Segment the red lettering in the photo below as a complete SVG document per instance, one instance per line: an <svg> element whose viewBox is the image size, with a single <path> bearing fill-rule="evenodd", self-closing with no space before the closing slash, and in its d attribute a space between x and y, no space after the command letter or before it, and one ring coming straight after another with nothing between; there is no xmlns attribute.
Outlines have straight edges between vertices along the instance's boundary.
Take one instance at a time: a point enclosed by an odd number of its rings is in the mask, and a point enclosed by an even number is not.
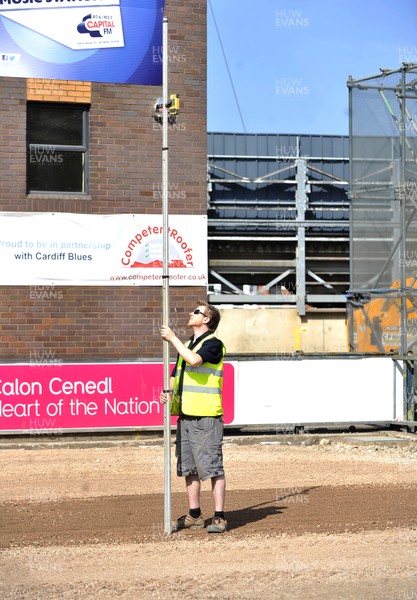
<svg viewBox="0 0 417 600"><path fill-rule="evenodd" d="M98 21L88 20L86 23L86 27L89 29L99 29L103 27L108 28L114 28L115 26L113 21L104 20Z"/></svg>

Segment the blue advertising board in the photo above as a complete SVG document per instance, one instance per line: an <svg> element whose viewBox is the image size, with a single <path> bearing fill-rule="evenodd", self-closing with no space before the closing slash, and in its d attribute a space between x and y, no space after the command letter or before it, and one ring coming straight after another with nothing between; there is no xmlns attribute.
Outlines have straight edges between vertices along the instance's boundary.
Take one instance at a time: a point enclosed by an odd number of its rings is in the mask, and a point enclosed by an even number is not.
<svg viewBox="0 0 417 600"><path fill-rule="evenodd" d="M162 27L164 0L0 0L0 76L86 81L126 84L162 85Z"/></svg>

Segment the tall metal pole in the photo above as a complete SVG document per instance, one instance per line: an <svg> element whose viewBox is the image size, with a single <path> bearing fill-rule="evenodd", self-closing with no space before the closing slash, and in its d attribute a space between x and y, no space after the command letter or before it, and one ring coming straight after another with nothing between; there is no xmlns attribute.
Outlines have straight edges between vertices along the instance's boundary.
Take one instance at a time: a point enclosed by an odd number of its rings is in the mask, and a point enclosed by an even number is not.
<svg viewBox="0 0 417 600"><path fill-rule="evenodd" d="M163 222L163 326L169 326L169 264L168 193L169 188L168 183L168 19L164 16L163 21L163 116L162 127L163 131L162 154L162 188ZM164 532L168 535L172 533L171 503L171 437L170 392L170 363L169 342L163 340L163 349L164 390L167 395L168 400L164 406Z"/></svg>
<svg viewBox="0 0 417 600"><path fill-rule="evenodd" d="M404 357L407 352L407 309L406 305L407 297L406 283L407 279L406 265L407 235L407 228L406 224L407 216L407 189L405 184L406 172L405 166L406 164L406 134L405 125L406 121L404 108L406 100L405 79L405 69L403 68L401 72L401 87L400 114L399 127L400 167L399 188L401 193L399 194L400 200L401 237L400 252L400 275L401 297L401 341L400 352Z"/></svg>
<svg viewBox="0 0 417 600"><path fill-rule="evenodd" d="M406 158L405 129L405 117L404 110L406 98L405 97L405 71L402 67L401 74L401 90L399 90L400 115L398 124L399 132L400 162L400 167L399 182L396 182L400 191L399 195L400 209L400 221L401 233L400 238L401 242L399 251L401 300L400 331L400 352L403 357L407 352L407 291L406 287L407 275L406 268L407 230L406 220L407 216L407 201L405 181L405 162ZM404 420L410 420L408 385L410 375L409 370L409 363L405 360L403 363L403 416Z"/></svg>
<svg viewBox="0 0 417 600"><path fill-rule="evenodd" d="M306 315L306 269L305 258L306 254L305 247L305 227L298 224L304 222L307 203L307 163L305 158L297 158L295 159L296 171L296 191L295 195L297 215L297 238L296 263L296 270L297 310L297 315L301 317ZM298 148L296 153L299 154Z"/></svg>

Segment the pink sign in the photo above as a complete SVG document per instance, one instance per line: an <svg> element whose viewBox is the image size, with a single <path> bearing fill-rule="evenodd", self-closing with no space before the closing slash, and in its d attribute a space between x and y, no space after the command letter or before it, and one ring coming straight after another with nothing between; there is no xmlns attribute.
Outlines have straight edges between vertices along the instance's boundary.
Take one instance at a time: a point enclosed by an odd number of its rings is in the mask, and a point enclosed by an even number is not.
<svg viewBox="0 0 417 600"><path fill-rule="evenodd" d="M149 427L163 427L163 406L158 399L163 386L163 363L107 363L105 364L48 364L0 365L0 431L16 431L28 433L35 433L47 430L87 429L115 429ZM226 362L223 395L224 419L226 425L232 423L234 418L234 366ZM177 418L172 416L172 425L176 423Z"/></svg>

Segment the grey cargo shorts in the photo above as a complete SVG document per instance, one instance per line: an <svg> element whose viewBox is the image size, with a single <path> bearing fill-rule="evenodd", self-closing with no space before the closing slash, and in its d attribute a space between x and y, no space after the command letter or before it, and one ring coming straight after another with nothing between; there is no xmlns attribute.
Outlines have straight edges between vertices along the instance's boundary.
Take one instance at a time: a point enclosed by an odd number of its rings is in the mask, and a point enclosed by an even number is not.
<svg viewBox="0 0 417 600"><path fill-rule="evenodd" d="M206 480L218 476L224 475L222 446L224 425L222 417L194 417L182 416L178 419L176 434L177 476L198 475L201 480Z"/></svg>

